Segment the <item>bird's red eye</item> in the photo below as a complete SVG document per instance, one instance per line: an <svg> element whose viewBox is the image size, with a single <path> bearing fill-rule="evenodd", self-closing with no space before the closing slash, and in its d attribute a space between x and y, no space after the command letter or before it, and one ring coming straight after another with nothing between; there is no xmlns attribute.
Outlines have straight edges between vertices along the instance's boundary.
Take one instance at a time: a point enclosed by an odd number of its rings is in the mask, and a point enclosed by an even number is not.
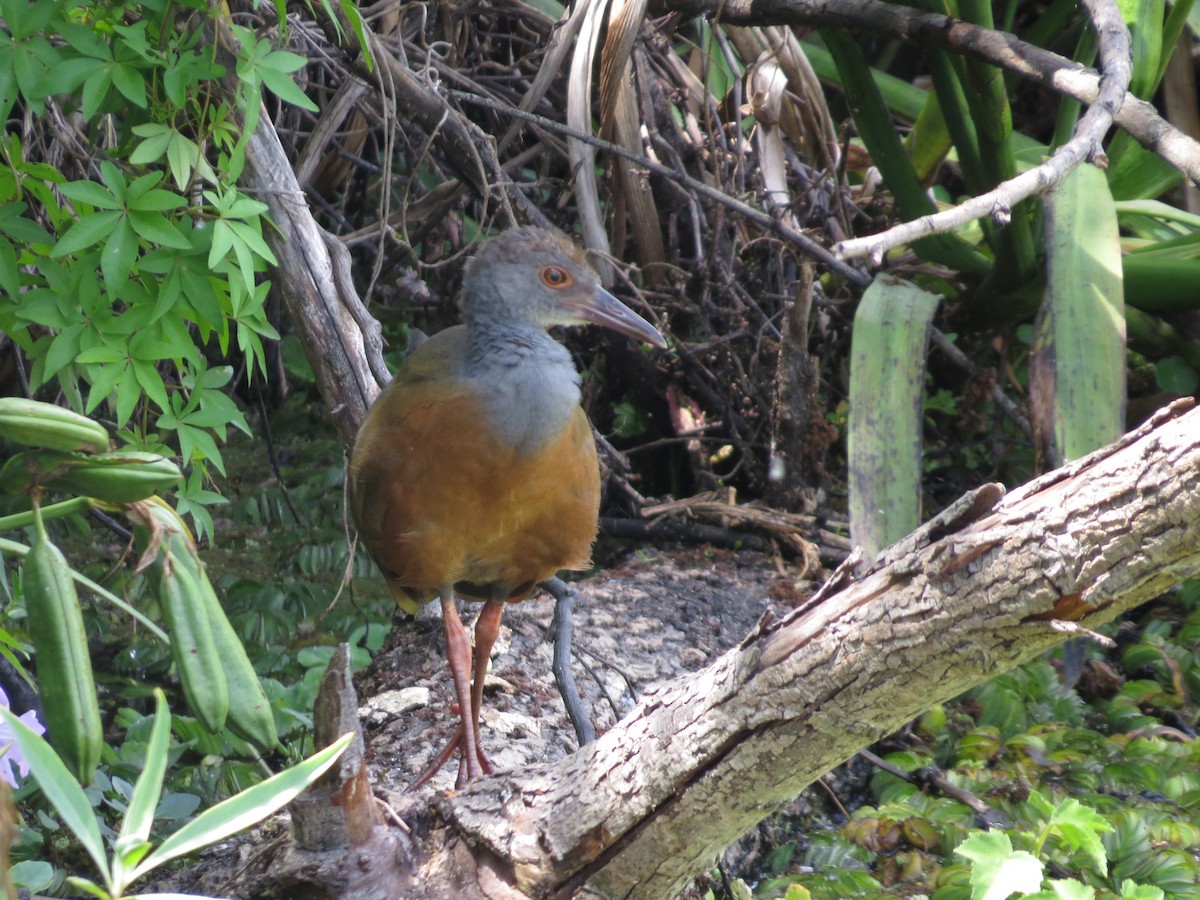
<svg viewBox="0 0 1200 900"><path fill-rule="evenodd" d="M541 279L547 286L555 289L562 288L570 284L572 280L570 275L562 266L552 265L546 267L541 270Z"/></svg>

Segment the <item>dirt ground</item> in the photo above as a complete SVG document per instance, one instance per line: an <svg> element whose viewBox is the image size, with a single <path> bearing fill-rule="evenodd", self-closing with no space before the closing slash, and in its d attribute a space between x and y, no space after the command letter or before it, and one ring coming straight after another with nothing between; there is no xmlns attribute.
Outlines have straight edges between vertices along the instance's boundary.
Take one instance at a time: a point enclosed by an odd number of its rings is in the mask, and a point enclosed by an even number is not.
<svg viewBox="0 0 1200 900"><path fill-rule="evenodd" d="M573 668L582 698L599 733L629 711L648 686L700 668L742 639L769 604L770 587L781 578L770 559L760 554L647 552L632 555L616 567L577 584L580 594L574 613ZM451 734L457 718L450 712L452 688L444 659L440 617L436 613L397 625L377 661L356 679L376 786L401 792L426 767ZM493 655L483 711L482 745L499 770L560 758L576 748L576 739L551 672L553 599L544 596L508 606ZM436 791L452 788L457 768L448 764L427 788ZM425 803L425 790L405 798Z"/></svg>

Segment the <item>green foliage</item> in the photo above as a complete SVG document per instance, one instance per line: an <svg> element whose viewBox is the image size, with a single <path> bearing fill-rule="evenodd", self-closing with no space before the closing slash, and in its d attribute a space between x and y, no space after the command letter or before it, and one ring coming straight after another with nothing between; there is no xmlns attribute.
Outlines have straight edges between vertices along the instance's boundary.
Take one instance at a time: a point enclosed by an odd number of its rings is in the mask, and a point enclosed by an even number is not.
<svg viewBox="0 0 1200 900"><path fill-rule="evenodd" d="M156 693L157 707L144 756L144 768L127 796L119 830L111 842L112 857L107 856L102 828L89 799L48 744L7 710L0 712L6 725L13 730L17 745L29 763L30 770L56 812L85 849L100 876L101 885L78 876L67 879L72 886L102 900L122 898L130 884L166 862L197 851L249 827L287 804L331 766L351 742L348 734L309 759L205 811L154 847L149 839L160 800L168 760L170 720L164 695Z"/></svg>
<svg viewBox="0 0 1200 900"><path fill-rule="evenodd" d="M868 897L925 893L937 900L966 900L979 897L1102 898L1200 897L1200 747L1168 722L1196 720L1200 680L1200 582L1188 582L1138 621L1125 624L1123 647L1103 658L1094 650L1085 668L1088 696L1063 688L1051 660L1035 660L921 716L904 735L891 738L887 762L915 779L876 769L869 782L870 800L833 831L804 830L766 869L755 896L775 898L797 884L816 897ZM933 771L953 787L982 800L1001 824L984 831L973 808L919 777Z"/></svg>
<svg viewBox="0 0 1200 900"><path fill-rule="evenodd" d="M239 27L236 105L225 105L214 83L226 73L201 44L212 14L201 4L183 12L159 3L127 8L12 0L0 5L0 111L6 117L20 103L33 114L36 128L49 107L78 113L85 124L74 136L97 163L91 171L69 172L34 157L15 133L0 143L0 326L31 359L30 386L57 385L79 411L104 410L137 448L175 453L191 473L178 484L182 511L193 518L202 535L213 530L208 507L221 498L207 486L210 469L225 472L221 448L230 427L249 433L245 417L227 394L234 367L212 364L213 355L244 358L247 378L266 373L263 341L279 338L265 313L270 284L262 275L276 261L263 236L266 205L239 192L235 180L244 165L244 141L256 122L265 90L308 110L316 109L289 77L306 61Z"/></svg>
<svg viewBox="0 0 1200 900"><path fill-rule="evenodd" d="M1000 832L976 833L962 843L954 852L969 859L973 864L971 875L971 897L981 900L1003 900L1014 893L1025 895L1036 892L1042 883L1042 866L1035 856L1023 850L1014 850L1007 835Z"/></svg>
<svg viewBox="0 0 1200 900"><path fill-rule="evenodd" d="M1029 399L1039 456L1023 448L1028 438L1001 424L977 450L962 432L982 400L971 383L949 439L928 442L934 428L926 427L925 491L933 490L941 472L989 467L1009 484L1023 482L1040 462L1078 455L1113 437L1124 425L1126 340L1149 360L1153 381L1142 381L1134 396L1161 391L1188 396L1200 382L1200 352L1195 341L1156 314L1170 310L1195 309L1200 219L1170 205L1169 191L1180 175L1120 132L1110 144L1107 169L1079 168L1055 193L1056 218L1047 218L1040 201L1020 203L997 220L982 219L950 235L913 241L912 252L955 273L949 278L933 264L909 278L945 296L944 311L956 324L989 327L1021 324L1043 303L1034 366L1018 341L1006 344L997 362L1002 378ZM1079 104L1064 100L1053 139L1031 121L1022 135L1013 121L1027 99L1015 92L1016 81L969 57L926 47L917 68L933 85L925 92L908 83L912 59L890 47L870 57L847 33L826 27L804 45L806 54L821 78L837 83L846 98L843 110L831 96L835 119L847 113L887 189L888 214L910 220L935 211L931 193L953 203L955 191L976 196L1040 161L1068 137L1078 118ZM1166 14L1159 0L1129 0L1120 6L1135 39L1133 91L1153 97L1192 3L1183 3ZM994 11L1022 38L1091 65L1097 49L1094 36L1076 4L1059 3L1032 16L1016 3ZM919 3L925 9L992 27L992 6L966 0L947 4ZM912 124L901 147L896 119ZM939 164L954 170L954 179L937 181ZM946 389L944 381L929 385L933 398ZM976 346L974 359L987 359L988 351ZM876 398L868 414L880 416Z"/></svg>
<svg viewBox="0 0 1200 900"><path fill-rule="evenodd" d="M150 719L142 714L154 683L179 692L178 669L167 642L178 637L159 628L160 598L133 564L105 558L90 523L79 514L97 505L139 523L152 508L181 525L165 505L148 500L142 458L108 450L108 432L86 418L49 404L6 398L0 413L13 419L5 434L35 449L11 456L1 481L18 495L0 500L10 514L0 517L0 530L30 529L34 522L26 492L37 489L44 493L42 517L78 568L61 564L63 576L103 600L81 604L86 646L94 658L112 661L95 674L106 722L98 772L85 793L100 832L111 843L119 833L119 820L134 802L134 786L146 766ZM234 629L252 650L254 669L247 675L262 684L273 723L288 743L282 751L292 761L303 757L312 723L308 712L335 642L349 636L354 667L362 668L382 643L394 605L389 598L370 610L330 608L331 588L346 567L347 553L340 519L341 469L329 460L342 457L333 437L313 441L311 434L304 447L320 454L320 465L297 459L295 498L314 520L301 547L295 546L296 529L266 529L280 538L279 547L249 547L245 564L261 574L264 554L280 553L279 571L288 569L306 549L312 577L324 578L324 584L278 578L269 583L226 575L221 581L230 589L228 606ZM168 753L169 765L159 778L167 794L155 815L155 835L165 840L196 813L260 782L269 771L258 750L227 729L214 735L193 718L180 715L169 720L176 742ZM65 813L39 807L39 798L26 789L18 798L37 815L13 852L24 886L39 890L61 884L64 869L47 865L47 857L74 872L80 869L61 848ZM26 605L29 581L23 568L12 568L13 579L3 579L8 601L0 614L0 650L16 667L31 648ZM48 503L60 493L64 464L77 476L99 465L104 491L129 492L119 504L79 496ZM266 509L290 509L278 485L258 489L231 505L248 534L259 534L264 523L251 520L249 499L258 499ZM53 684L61 701L71 680L55 675L48 662L35 656L39 677ZM0 539L0 551L18 558L28 553L28 546L16 540ZM190 545L177 534L162 544L187 555ZM109 586L102 587L78 569L104 574ZM233 648L221 650L227 676ZM149 466L155 479L161 479L157 461ZM191 579L208 578L205 569L197 569ZM128 460L124 467L110 465L113 459ZM237 528L229 528L225 537L237 538ZM27 454L37 454L34 465L26 464ZM236 706L231 689L230 720ZM354 567L367 572L365 559Z"/></svg>

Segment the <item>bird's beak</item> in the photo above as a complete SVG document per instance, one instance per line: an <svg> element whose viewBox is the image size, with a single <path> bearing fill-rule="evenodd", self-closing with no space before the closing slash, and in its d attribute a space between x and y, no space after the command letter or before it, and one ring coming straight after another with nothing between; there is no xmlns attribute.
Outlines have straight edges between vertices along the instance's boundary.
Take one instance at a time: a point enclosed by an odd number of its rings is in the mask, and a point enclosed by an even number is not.
<svg viewBox="0 0 1200 900"><path fill-rule="evenodd" d="M654 327L603 288L597 285L592 295L581 302L571 305L581 320L603 326L662 349L667 346L664 338Z"/></svg>

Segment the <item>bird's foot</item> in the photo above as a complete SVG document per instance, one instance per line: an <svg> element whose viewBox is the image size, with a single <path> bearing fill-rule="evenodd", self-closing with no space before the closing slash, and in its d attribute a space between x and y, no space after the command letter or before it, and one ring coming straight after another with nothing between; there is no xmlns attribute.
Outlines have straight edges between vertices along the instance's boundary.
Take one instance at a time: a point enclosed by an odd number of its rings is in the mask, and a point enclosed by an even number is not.
<svg viewBox="0 0 1200 900"><path fill-rule="evenodd" d="M454 735L441 750L430 765L409 787L409 791L417 790L434 776L457 750L459 754L459 770L455 785L455 789L460 789L471 781L493 773L496 770L476 740L473 749L478 768L473 773L468 762L472 749L466 746L463 727L460 722Z"/></svg>
<svg viewBox="0 0 1200 900"><path fill-rule="evenodd" d="M471 781L494 773L495 769L481 747L476 743L475 755L479 768L479 773L472 775L466 762L469 758L467 749L460 745L459 769L455 786L456 790L462 788Z"/></svg>

